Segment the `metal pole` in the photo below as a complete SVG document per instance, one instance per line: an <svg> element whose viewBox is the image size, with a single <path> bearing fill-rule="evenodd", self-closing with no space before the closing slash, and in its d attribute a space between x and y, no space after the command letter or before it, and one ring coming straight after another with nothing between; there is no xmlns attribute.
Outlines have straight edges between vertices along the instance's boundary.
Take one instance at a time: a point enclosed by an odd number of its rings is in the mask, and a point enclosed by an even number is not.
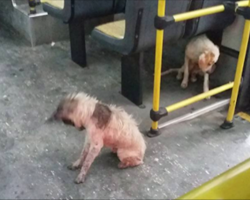
<svg viewBox="0 0 250 200"><path fill-rule="evenodd" d="M30 11L30 14L36 14L36 0L28 0L29 7Z"/></svg>
<svg viewBox="0 0 250 200"><path fill-rule="evenodd" d="M162 60L163 44L164 34L164 30L157 30L156 35L156 44L155 63L154 82L153 102L153 109L154 111L158 111L159 110L160 102L160 94L161 76ZM158 16L160 17L164 17L165 15L165 11L166 1L164 0L158 0ZM158 122L154 122L153 120L151 130L152 135L153 134L159 134L158 131Z"/></svg>
<svg viewBox="0 0 250 200"><path fill-rule="evenodd" d="M219 87L213 89L209 91L198 95L187 99L174 104L167 107L166 108L167 112L169 113L184 107L199 101L211 96L215 95L230 89L234 86L234 83L229 83L224 85L223 85Z"/></svg>

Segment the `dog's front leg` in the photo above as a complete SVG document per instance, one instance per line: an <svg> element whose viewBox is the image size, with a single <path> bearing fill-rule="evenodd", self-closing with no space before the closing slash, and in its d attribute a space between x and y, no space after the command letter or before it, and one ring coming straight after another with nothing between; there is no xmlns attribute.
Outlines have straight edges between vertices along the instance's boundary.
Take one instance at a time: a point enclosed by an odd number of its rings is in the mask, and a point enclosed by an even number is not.
<svg viewBox="0 0 250 200"><path fill-rule="evenodd" d="M84 159L85 160L88 153L89 152L90 144L86 144L86 146L84 146L80 156L77 160L70 165L69 164L68 169L73 170L79 169L82 165L84 163Z"/></svg>
<svg viewBox="0 0 250 200"><path fill-rule="evenodd" d="M177 80L181 80L182 79L182 75L184 71L185 65L185 63L178 71L176 78Z"/></svg>
<svg viewBox="0 0 250 200"><path fill-rule="evenodd" d="M181 85L182 88L186 88L188 86L189 76L189 60L186 56L185 58L184 69L184 77L182 82Z"/></svg>
<svg viewBox="0 0 250 200"><path fill-rule="evenodd" d="M87 173L90 167L94 160L98 155L99 154L101 149L103 146L103 144L101 140L96 140L91 142L89 151L84 162L82 166L81 171L77 178L76 177L75 183L80 184L78 183L83 183L85 179Z"/></svg>
<svg viewBox="0 0 250 200"><path fill-rule="evenodd" d="M84 161L85 160L90 148L90 144L88 134L85 139L84 145L81 153L79 158L69 166L68 165L68 169L73 170L79 169L82 165Z"/></svg>
<svg viewBox="0 0 250 200"><path fill-rule="evenodd" d="M209 91L209 74L207 73L204 74L204 78L203 89L204 93ZM205 98L208 99L210 99L210 97Z"/></svg>

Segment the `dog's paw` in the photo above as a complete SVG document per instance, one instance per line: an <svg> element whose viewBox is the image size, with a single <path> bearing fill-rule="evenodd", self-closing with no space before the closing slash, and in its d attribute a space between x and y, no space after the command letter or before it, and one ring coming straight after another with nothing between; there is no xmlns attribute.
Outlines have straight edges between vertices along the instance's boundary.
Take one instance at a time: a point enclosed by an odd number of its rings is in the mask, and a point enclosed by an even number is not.
<svg viewBox="0 0 250 200"><path fill-rule="evenodd" d="M75 179L74 183L76 184L80 184L84 182L85 177L79 174L77 178Z"/></svg>
<svg viewBox="0 0 250 200"><path fill-rule="evenodd" d="M188 84L189 83L183 82L182 81L181 87L183 88L187 88Z"/></svg>
<svg viewBox="0 0 250 200"><path fill-rule="evenodd" d="M195 77L191 78L191 82L193 82L193 83L197 81L197 78L193 78Z"/></svg>
<svg viewBox="0 0 250 200"><path fill-rule="evenodd" d="M124 169L128 167L129 166L125 163L120 162L118 165L119 170L120 169Z"/></svg>
<svg viewBox="0 0 250 200"><path fill-rule="evenodd" d="M179 73L176 77L177 80L181 80L182 79L182 75L180 74Z"/></svg>
<svg viewBox="0 0 250 200"><path fill-rule="evenodd" d="M81 163L81 159L79 159L77 160L67 167L69 170L76 170L80 168L81 168L82 164Z"/></svg>
<svg viewBox="0 0 250 200"><path fill-rule="evenodd" d="M73 171L76 170L80 168L80 166L75 166L74 164L70 164L72 165L67 166L67 170L68 169Z"/></svg>

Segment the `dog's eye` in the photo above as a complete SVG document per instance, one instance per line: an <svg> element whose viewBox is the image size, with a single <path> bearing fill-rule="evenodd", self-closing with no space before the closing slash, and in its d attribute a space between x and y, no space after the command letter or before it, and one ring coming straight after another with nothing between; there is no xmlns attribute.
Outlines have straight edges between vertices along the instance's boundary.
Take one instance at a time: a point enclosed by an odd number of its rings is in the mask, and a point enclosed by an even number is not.
<svg viewBox="0 0 250 200"><path fill-rule="evenodd" d="M79 128L79 131L83 131L85 128L86 127L82 126Z"/></svg>
<svg viewBox="0 0 250 200"><path fill-rule="evenodd" d="M63 123L67 125L70 125L75 126L73 122L70 120L66 119L62 119Z"/></svg>

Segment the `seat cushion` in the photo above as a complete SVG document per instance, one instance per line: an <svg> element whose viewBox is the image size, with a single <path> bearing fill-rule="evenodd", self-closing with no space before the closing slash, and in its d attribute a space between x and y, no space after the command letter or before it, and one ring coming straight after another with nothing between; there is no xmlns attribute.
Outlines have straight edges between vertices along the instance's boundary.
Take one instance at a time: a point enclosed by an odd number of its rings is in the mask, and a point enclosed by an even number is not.
<svg viewBox="0 0 250 200"><path fill-rule="evenodd" d="M103 34L105 34L110 37L112 37L118 39L122 39L124 38L125 30L125 20L121 20L117 21L108 23L95 27L95 29L99 31Z"/></svg>
<svg viewBox="0 0 250 200"><path fill-rule="evenodd" d="M59 9L63 9L64 8L64 4L65 4L64 0L41 0L41 3L47 3L52 6Z"/></svg>

